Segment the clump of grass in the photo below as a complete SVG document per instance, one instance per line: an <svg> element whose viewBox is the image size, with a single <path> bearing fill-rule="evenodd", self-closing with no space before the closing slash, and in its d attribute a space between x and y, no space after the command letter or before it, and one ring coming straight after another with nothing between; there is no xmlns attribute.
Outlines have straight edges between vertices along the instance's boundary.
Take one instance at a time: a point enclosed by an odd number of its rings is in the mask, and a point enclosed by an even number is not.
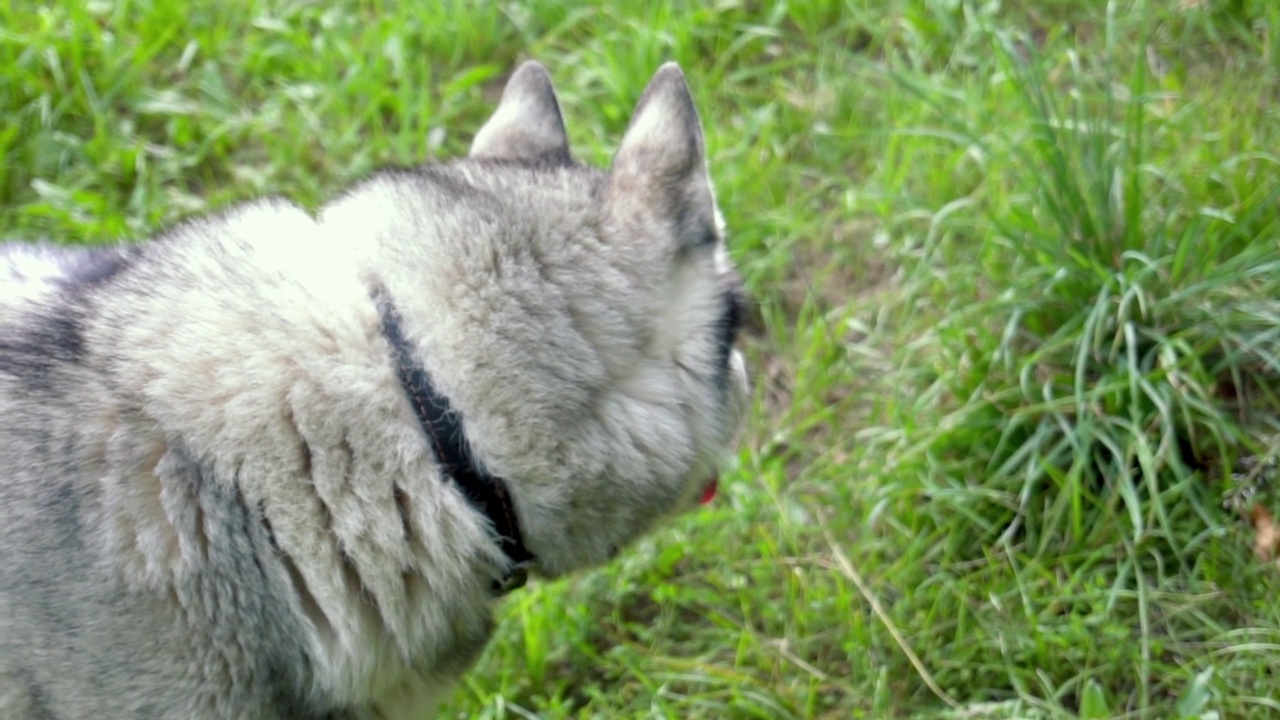
<svg viewBox="0 0 1280 720"><path fill-rule="evenodd" d="M1280 159L1259 154L1236 161L1251 166L1258 183L1245 194L1217 206L1212 178L1199 192L1162 187L1170 181L1144 166L1149 104L1160 99L1146 95L1140 70L1122 102L1114 97L1096 112L1075 103L1064 109L1036 72L1014 71L1031 120L1030 132L1012 148L1011 168L1023 168L1011 204L992 213L993 232L983 250L988 297L954 316L939 333L976 329L999 330L976 335L990 344L982 362L948 378L953 396L972 398L961 411L997 419L995 441L984 469L987 490L1004 483L1018 494L1006 524L999 513L983 515L1005 540L1017 539L1041 554L1085 539L1097 512L1121 508L1128 540L1182 536L1169 523L1172 490L1195 478L1199 484L1224 479L1237 455L1257 451L1249 430L1259 431L1279 410L1271 393L1280 364L1277 330L1280 308L1280 249L1273 244L1279 183L1267 181ZM1247 398L1227 395L1227 387L1258 389Z"/></svg>
<svg viewBox="0 0 1280 720"><path fill-rule="evenodd" d="M1148 164L1148 152L1192 132L1191 120L1167 109L1170 97L1149 90L1143 62L1128 77L1090 76L1081 60L1068 52L1053 70L1000 44L1005 90L1025 121L992 134L965 130L1005 173L992 179L979 217L942 218L938 232L951 238L938 252L979 258L980 275L962 264L921 275L917 282L966 297L941 311L933 328L901 354L906 371L917 379L896 412L939 415L937 423L899 436L882 450L906 483L897 489L909 532L938 541L920 558L935 574L922 582L941 587L940 603L955 619L955 655L937 659L947 679L985 686L987 697L1053 698L1058 707L1079 710L1104 676L1117 711L1166 714L1188 687L1166 681L1206 644L1230 655L1235 642L1225 630L1249 619L1220 597L1229 573L1249 572L1243 553L1226 553L1220 541L1235 518L1220 503L1238 457L1267 452L1265 443L1280 421L1280 247L1278 157L1255 151L1227 158L1209 172ZM1221 686L1248 684L1257 664L1201 660ZM1009 581L1010 592L973 597L970 590Z"/></svg>

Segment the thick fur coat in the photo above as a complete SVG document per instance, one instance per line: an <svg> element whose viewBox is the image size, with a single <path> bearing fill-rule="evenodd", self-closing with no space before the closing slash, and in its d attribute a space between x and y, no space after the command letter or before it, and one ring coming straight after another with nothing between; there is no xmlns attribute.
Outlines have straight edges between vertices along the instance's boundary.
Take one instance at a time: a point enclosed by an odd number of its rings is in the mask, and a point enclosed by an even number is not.
<svg viewBox="0 0 1280 720"><path fill-rule="evenodd" d="M477 135L469 157L445 164L376 173L312 215L285 200L265 199L185 222L144 243L89 249L0 244L0 717L10 720L117 718L227 719L424 718L480 651L492 630L493 580L510 570L488 519L443 474L398 378L375 295L393 299L413 354L463 421L476 464L506 482L537 575L551 577L602 563L660 518L690 507L707 487L745 409L745 370L733 344L740 304L738 279L728 262L707 171L701 127L682 73L669 63L653 77L607 172L574 162L547 71L529 62L514 74L494 115Z"/></svg>

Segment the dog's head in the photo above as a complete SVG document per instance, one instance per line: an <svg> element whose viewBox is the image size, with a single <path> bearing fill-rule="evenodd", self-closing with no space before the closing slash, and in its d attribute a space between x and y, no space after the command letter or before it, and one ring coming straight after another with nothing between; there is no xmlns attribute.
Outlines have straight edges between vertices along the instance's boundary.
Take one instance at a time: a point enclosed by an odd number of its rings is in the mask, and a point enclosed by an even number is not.
<svg viewBox="0 0 1280 720"><path fill-rule="evenodd" d="M398 248L388 263L401 274L388 280L409 317L430 318L417 324L428 368L463 417L475 456L489 472L509 482L525 538L542 574L552 576L605 561L662 517L690 508L713 493L716 473L745 413L747 380L743 360L734 346L743 304L742 282L730 262L706 164L702 128L682 71L673 63L658 70L641 97L611 167L606 172L573 161L552 81L543 66L529 61L511 76L497 110L475 137L469 157L428 172L428 210L402 227L434 226L427 241Z"/></svg>

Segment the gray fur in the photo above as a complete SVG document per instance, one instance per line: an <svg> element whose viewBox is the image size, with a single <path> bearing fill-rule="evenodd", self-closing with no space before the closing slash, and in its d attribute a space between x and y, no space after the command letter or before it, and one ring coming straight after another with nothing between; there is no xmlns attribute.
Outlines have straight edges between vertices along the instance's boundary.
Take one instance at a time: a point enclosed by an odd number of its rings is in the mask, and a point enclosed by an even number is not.
<svg viewBox="0 0 1280 720"><path fill-rule="evenodd" d="M548 72L537 62L528 62L518 68L509 81L499 105L494 114L475 136L470 154L471 158L508 159L543 159L549 162L561 164L571 162L568 140L558 102Z"/></svg>
<svg viewBox="0 0 1280 720"><path fill-rule="evenodd" d="M394 301L419 360L464 419L474 455L490 472L506 478L537 573L548 578L602 563L661 518L693 506L745 411L745 370L733 343L738 282L727 259L706 169L701 128L680 70L670 63L655 74L609 172L578 165L571 159L554 91L544 68L529 62L514 74L495 115L478 135L469 158L409 171L386 171L355 185L313 217L283 199L260 200L178 225L145 244L84 250L28 245L0 245L0 635L0 717L13 720L101 718L236 719L425 717L481 650L493 627L491 584L507 567L486 520L442 477L397 378L371 293L384 290Z"/></svg>

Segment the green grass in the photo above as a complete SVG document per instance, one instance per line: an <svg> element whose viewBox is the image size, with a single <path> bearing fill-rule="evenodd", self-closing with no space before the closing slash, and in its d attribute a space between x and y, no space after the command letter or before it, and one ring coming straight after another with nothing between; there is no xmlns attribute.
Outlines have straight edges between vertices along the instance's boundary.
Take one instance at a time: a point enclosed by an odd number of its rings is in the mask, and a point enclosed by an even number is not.
<svg viewBox="0 0 1280 720"><path fill-rule="evenodd" d="M495 101L503 76L522 58L538 57L553 71L578 156L604 164L651 72L666 58L682 62L700 107L733 251L759 301L761 327L748 344L756 384L754 414L720 499L593 574L523 590L507 601L499 636L443 714L450 718L1264 718L1280 713L1278 568L1254 558L1251 533L1227 498L1249 495L1232 473L1241 457L1275 458L1280 384L1280 6L1265 0L1087 3L1068 0L610 4L596 10L570 3L242 3L99 1L0 5L0 234L81 242L142 236L181 216L269 192L312 205L378 165L460 155ZM1250 500L1278 509L1266 485Z"/></svg>

